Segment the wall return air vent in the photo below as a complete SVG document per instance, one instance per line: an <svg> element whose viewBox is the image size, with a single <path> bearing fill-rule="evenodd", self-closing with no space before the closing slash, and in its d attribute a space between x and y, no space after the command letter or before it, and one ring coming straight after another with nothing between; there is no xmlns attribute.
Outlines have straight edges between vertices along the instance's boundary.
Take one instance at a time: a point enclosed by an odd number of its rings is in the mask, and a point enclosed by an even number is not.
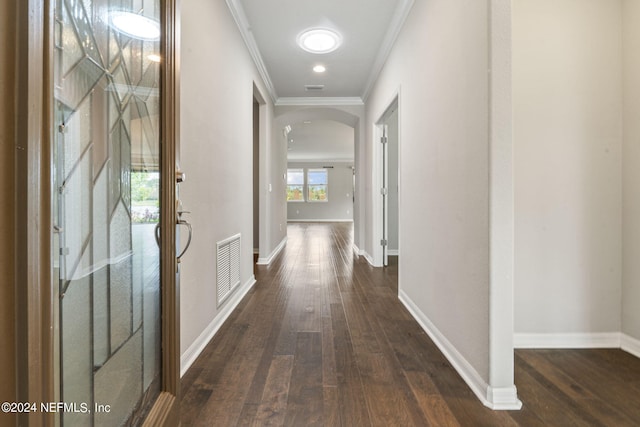
<svg viewBox="0 0 640 427"><path fill-rule="evenodd" d="M236 289L240 283L240 265L241 243L241 234L236 235L216 243L217 263L217 306L219 307L232 293Z"/></svg>

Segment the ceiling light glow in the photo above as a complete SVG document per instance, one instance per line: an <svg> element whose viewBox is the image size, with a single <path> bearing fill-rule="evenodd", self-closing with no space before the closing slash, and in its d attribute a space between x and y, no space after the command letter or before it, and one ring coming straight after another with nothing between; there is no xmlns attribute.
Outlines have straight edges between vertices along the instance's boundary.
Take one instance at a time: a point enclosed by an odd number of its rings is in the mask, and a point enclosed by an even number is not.
<svg viewBox="0 0 640 427"><path fill-rule="evenodd" d="M312 29L304 32L298 36L298 43L300 47L308 52L318 54L323 54L335 51L340 46L342 39L340 35L334 31L326 29Z"/></svg>
<svg viewBox="0 0 640 427"><path fill-rule="evenodd" d="M120 11L113 11L109 13L110 23L112 27L122 34L135 39L151 41L159 40L161 35L160 26L158 22L150 18L130 12Z"/></svg>
<svg viewBox="0 0 640 427"><path fill-rule="evenodd" d="M160 63L161 62L161 58L159 55L155 54L151 54L147 56L147 59L151 61L156 63Z"/></svg>
<svg viewBox="0 0 640 427"><path fill-rule="evenodd" d="M326 71L326 67L322 65L317 65L313 67L313 71L317 73L324 73Z"/></svg>

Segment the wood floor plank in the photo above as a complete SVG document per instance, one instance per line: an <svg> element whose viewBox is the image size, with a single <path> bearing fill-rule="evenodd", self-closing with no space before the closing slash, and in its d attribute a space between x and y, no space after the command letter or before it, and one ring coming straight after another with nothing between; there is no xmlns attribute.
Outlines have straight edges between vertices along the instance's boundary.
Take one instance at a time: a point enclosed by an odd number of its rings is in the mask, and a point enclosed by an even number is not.
<svg viewBox="0 0 640 427"><path fill-rule="evenodd" d="M323 408L324 394L322 381L322 339L320 333L308 332L300 332L297 339L293 370L291 377L287 406L287 412L284 425L293 427L306 425L311 426L323 426Z"/></svg>
<svg viewBox="0 0 640 427"><path fill-rule="evenodd" d="M336 363L336 373L338 381L338 399L340 403L339 410L340 418L343 426L367 426L371 425L368 409L364 397L365 392L362 385L361 375L356 362L344 312L342 305L332 303L331 307L334 336L334 347Z"/></svg>
<svg viewBox="0 0 640 427"><path fill-rule="evenodd" d="M209 400L226 366L226 363L236 349L249 325L228 323L224 329L225 333L218 334L207 347L184 377L188 377L191 370L198 371L197 377L187 383L183 379L182 388L182 402L181 421L183 425L195 425L203 408ZM213 351L214 347L218 351Z"/></svg>
<svg viewBox="0 0 640 427"><path fill-rule="evenodd" d="M323 417L325 426L329 426L340 427L344 425L340 417L340 406L337 386L325 386L323 389Z"/></svg>
<svg viewBox="0 0 640 427"><path fill-rule="evenodd" d="M362 378L363 386L366 391L365 397L370 414L371 419L374 426L409 426L416 425L411 418L409 409L400 385L395 382L389 365L389 361L380 353L372 354L358 354L358 364Z"/></svg>
<svg viewBox="0 0 640 427"><path fill-rule="evenodd" d="M331 320L331 317L322 317L323 324L322 335L322 359L323 385L326 387L333 387L337 386L337 373L335 353L333 328Z"/></svg>
<svg viewBox="0 0 640 427"><path fill-rule="evenodd" d="M294 356L275 356L269 371L260 405L257 410L253 425L256 426L279 426L284 424L289 394L289 390L293 367Z"/></svg>
<svg viewBox="0 0 640 427"><path fill-rule="evenodd" d="M257 307L254 318L266 325L270 325L270 330L264 346L261 350L262 356L248 394L245 400L246 411L253 411L261 401L271 364L276 353L275 348L282 326L282 321L289 299L291 292L291 288L277 286L278 292L270 292L277 296L271 300L268 295L256 294L255 299L259 301L267 307Z"/></svg>
<svg viewBox="0 0 640 427"><path fill-rule="evenodd" d="M299 331L314 332L321 332L322 326L322 310L321 305L322 299L321 297L322 293L319 281L319 278L307 278L307 282L304 288L302 302L297 330Z"/></svg>
<svg viewBox="0 0 640 427"><path fill-rule="evenodd" d="M181 411L180 415L181 419L181 424L185 426L194 426L200 418L200 414L204 406L210 399L213 392L213 387L201 387L197 386L189 389L188 394L182 397L181 404Z"/></svg>
<svg viewBox="0 0 640 427"><path fill-rule="evenodd" d="M372 323L370 317L364 309L360 300L355 292L345 292L343 295L343 306L348 325L352 343L356 352L369 353L378 353L381 351L379 342Z"/></svg>
<svg viewBox="0 0 640 427"><path fill-rule="evenodd" d="M432 381L428 373L421 371L406 371L405 374L415 396L419 406L426 418L429 426L438 427L458 427L460 425L443 398L440 394L438 389Z"/></svg>

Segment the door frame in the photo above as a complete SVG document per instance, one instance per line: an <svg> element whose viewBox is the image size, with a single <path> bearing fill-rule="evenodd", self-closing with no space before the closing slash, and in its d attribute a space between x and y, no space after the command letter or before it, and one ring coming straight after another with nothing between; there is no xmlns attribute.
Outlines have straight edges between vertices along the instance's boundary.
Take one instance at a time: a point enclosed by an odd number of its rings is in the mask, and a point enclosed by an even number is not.
<svg viewBox="0 0 640 427"><path fill-rule="evenodd" d="M51 150L43 140L49 137L51 107L44 100L46 88L51 86L50 71L52 52L47 47L46 29L51 27L50 17L53 11L50 4L41 0L18 1L16 13L16 40L15 145L15 177L14 181L15 237L14 261L15 265L16 349L16 398L18 402L43 402L54 401L54 351L52 270L50 253L51 249ZM52 423L55 415L41 413L17 414L18 424L36 426Z"/></svg>
<svg viewBox="0 0 640 427"><path fill-rule="evenodd" d="M42 0L22 0L17 2L15 122L16 126L14 207L16 235L14 257L15 269L16 343L16 402L56 402L56 331L52 256L52 195L53 89L52 73L54 17L53 2ZM144 425L163 426L178 425L180 388L179 303L179 290L176 279L177 270L176 249L176 166L179 143L179 0L161 0L161 25L166 36L161 43L161 55L163 59L161 70L161 201L161 258L162 381L160 394L152 406ZM56 414L39 412L18 414L18 424L33 426L54 425Z"/></svg>
<svg viewBox="0 0 640 427"><path fill-rule="evenodd" d="M268 184L267 171L268 167L267 162L268 156L267 139L268 131L267 122L268 106L265 97L255 81L253 83L253 98L258 102L258 151L257 155L258 159L258 188L253 190L258 192L258 249L258 257L257 264L268 258L269 249L267 244L268 234L268 211L267 207L268 199Z"/></svg>
<svg viewBox="0 0 640 427"><path fill-rule="evenodd" d="M385 135L386 125L386 120L391 113L393 108L397 108L398 112L398 146L400 143L400 123L401 118L400 103L401 99L400 88L391 95L389 102L385 103L383 112L378 115L378 119L374 122L373 129L373 163L372 167L373 189L372 193L373 209L372 217L373 229L373 242L372 264L377 267L381 267L387 265L387 253L381 243L386 235L388 239L388 213L387 198L382 193L382 188L388 184L385 174L388 172L388 144L381 144L381 138ZM400 167L400 155L398 158L398 170Z"/></svg>

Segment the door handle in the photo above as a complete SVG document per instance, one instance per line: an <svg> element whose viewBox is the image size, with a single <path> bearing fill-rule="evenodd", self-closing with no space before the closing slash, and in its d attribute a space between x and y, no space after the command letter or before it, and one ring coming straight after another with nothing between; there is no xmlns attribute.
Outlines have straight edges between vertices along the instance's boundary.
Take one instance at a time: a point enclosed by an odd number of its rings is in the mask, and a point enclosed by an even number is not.
<svg viewBox="0 0 640 427"><path fill-rule="evenodd" d="M178 225L183 225L187 227L188 231L188 236L187 241L184 248L183 249L177 257L177 262L179 263L181 262L181 258L187 251L191 243L192 237L192 225L187 221L183 219L179 219L177 222Z"/></svg>
<svg viewBox="0 0 640 427"><path fill-rule="evenodd" d="M154 234L156 242L159 248L160 248L160 223L158 223L160 222L156 223Z"/></svg>
<svg viewBox="0 0 640 427"><path fill-rule="evenodd" d="M176 220L176 224L186 226L188 230L188 237L185 246L182 250L177 256L177 262L180 263L182 256L186 253L190 246L192 239L192 226L186 219L182 219L182 215L191 212L185 211L178 211L178 219ZM160 223L158 222L155 227L154 234L157 245L160 247Z"/></svg>

